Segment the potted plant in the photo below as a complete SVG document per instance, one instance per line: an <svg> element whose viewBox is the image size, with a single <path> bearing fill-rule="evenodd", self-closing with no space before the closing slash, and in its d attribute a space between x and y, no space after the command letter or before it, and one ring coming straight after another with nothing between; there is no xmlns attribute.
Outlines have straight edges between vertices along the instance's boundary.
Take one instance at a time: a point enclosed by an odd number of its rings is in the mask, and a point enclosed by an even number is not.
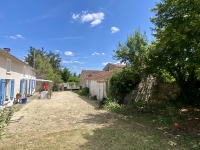
<svg viewBox="0 0 200 150"><path fill-rule="evenodd" d="M16 99L19 99L23 96L19 93L16 94Z"/></svg>

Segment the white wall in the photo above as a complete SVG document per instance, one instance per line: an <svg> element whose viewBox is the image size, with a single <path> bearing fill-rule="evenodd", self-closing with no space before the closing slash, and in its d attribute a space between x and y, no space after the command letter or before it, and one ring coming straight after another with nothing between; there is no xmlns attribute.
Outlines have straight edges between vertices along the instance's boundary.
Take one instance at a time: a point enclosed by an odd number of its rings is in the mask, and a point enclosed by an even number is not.
<svg viewBox="0 0 200 150"><path fill-rule="evenodd" d="M14 88L14 98L16 94L19 93L20 89L20 81L22 78L35 79L36 77L36 72L30 67L22 62L20 62L16 60L11 56L0 53L0 79L15 79ZM10 59L11 61L11 72L9 73L7 73L6 64L7 66L7 59ZM25 65L26 67L26 75L23 74L23 71Z"/></svg>
<svg viewBox="0 0 200 150"><path fill-rule="evenodd" d="M88 80L89 88L89 94L92 96L96 95L98 100L99 100L106 96L106 84L107 83L103 82L100 83L95 80L90 80L89 82Z"/></svg>

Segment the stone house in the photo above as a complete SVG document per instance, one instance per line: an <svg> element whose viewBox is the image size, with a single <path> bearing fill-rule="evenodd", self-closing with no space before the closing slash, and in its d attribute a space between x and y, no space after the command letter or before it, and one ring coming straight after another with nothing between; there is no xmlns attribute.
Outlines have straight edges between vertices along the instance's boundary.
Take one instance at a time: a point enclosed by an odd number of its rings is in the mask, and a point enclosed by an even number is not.
<svg viewBox="0 0 200 150"><path fill-rule="evenodd" d="M114 73L114 70L110 70L112 71L103 71L95 74L87 78L87 86L89 89L89 95L92 96L96 96L98 100L102 99L102 98L107 96L106 89L106 85L107 85L106 83L111 75Z"/></svg>
<svg viewBox="0 0 200 150"><path fill-rule="evenodd" d="M103 71L97 70L82 70L81 74L80 75L80 88L88 87L86 83L87 82L86 79L91 76L97 73L102 72Z"/></svg>
<svg viewBox="0 0 200 150"><path fill-rule="evenodd" d="M125 67L126 65L121 64L117 63L119 64L108 63L103 69L105 71L110 71L116 69L116 68L121 69Z"/></svg>
<svg viewBox="0 0 200 150"><path fill-rule="evenodd" d="M108 63L103 69L102 71L98 70L84 70L81 72L80 79L80 85L83 89L83 87L88 87L89 89L90 95L92 96L96 95L97 97L97 99L102 99L105 95L106 97L106 82L110 76L114 73L114 69L121 69L127 65L117 64Z"/></svg>

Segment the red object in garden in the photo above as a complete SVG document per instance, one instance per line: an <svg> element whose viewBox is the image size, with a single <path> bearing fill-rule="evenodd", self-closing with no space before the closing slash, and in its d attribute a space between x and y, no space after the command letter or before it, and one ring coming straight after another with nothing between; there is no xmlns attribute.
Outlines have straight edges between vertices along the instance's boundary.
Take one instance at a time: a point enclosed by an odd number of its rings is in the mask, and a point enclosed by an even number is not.
<svg viewBox="0 0 200 150"><path fill-rule="evenodd" d="M48 90L48 82L44 82L44 89L45 91Z"/></svg>
<svg viewBox="0 0 200 150"><path fill-rule="evenodd" d="M177 127L178 125L179 124L175 122L174 125L175 126Z"/></svg>

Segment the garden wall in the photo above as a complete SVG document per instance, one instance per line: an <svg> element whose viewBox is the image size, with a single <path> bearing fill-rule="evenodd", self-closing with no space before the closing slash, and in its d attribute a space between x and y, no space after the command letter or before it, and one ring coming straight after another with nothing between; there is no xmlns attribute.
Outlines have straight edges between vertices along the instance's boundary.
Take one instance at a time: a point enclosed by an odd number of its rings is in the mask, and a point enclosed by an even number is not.
<svg viewBox="0 0 200 150"><path fill-rule="evenodd" d="M128 94L126 96L124 100L125 105L126 104L130 104L134 101L133 100L137 102L137 101L141 100L142 101L163 100L161 101L173 100L175 99L177 94L179 90L178 86L176 84L168 83L157 83L155 78L152 76L148 76L147 78L142 80L138 86Z"/></svg>

